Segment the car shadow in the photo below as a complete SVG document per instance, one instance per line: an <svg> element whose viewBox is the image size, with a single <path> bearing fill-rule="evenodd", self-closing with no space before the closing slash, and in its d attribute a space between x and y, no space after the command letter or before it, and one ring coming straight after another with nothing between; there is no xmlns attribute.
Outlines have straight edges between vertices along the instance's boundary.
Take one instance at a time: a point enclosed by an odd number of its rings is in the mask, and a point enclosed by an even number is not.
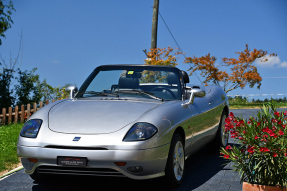
<svg viewBox="0 0 287 191"><path fill-rule="evenodd" d="M193 190L201 186L214 176L220 171L224 169L228 162L228 161L219 156L218 152L216 153L207 146L201 150L190 157L186 161L186 166L185 177L182 184L179 188L173 189L168 188L166 184L162 178L158 178L149 180L133 180L126 178L104 177L97 177L75 176L49 176L46 181L40 183L34 182L32 189L34 191L50 190L55 191L65 191L102 190L158 190L156 191L165 190Z"/></svg>

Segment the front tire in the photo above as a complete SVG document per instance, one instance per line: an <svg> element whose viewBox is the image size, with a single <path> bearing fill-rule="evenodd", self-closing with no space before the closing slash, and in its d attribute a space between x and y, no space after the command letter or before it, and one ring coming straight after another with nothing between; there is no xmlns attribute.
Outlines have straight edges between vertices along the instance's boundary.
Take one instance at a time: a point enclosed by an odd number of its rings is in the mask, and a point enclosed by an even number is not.
<svg viewBox="0 0 287 191"><path fill-rule="evenodd" d="M167 182L169 186L175 188L179 186L182 182L184 175L185 162L184 143L181 137L177 132L173 137L172 140L165 171L166 175L165 176Z"/></svg>
<svg viewBox="0 0 287 191"><path fill-rule="evenodd" d="M30 175L30 176L34 181L39 182L43 181L43 179L41 175L37 173L36 169L33 174Z"/></svg>

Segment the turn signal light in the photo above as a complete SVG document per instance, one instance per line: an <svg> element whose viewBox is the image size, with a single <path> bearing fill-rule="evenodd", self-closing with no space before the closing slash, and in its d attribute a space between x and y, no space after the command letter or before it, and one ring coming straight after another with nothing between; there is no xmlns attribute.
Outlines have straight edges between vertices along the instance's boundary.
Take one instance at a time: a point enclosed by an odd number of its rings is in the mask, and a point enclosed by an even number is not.
<svg viewBox="0 0 287 191"><path fill-rule="evenodd" d="M124 166L128 163L124 162L114 162L114 164L116 164L118 166Z"/></svg>
<svg viewBox="0 0 287 191"><path fill-rule="evenodd" d="M39 162L38 161L38 159L28 158L29 161L35 163Z"/></svg>

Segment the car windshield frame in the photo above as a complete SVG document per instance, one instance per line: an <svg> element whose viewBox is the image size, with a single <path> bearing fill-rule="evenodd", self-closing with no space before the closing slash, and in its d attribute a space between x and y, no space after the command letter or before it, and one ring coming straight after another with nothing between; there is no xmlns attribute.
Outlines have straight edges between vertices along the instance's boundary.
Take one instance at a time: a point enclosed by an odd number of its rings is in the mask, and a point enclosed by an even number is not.
<svg viewBox="0 0 287 191"><path fill-rule="evenodd" d="M171 100L182 100L183 91L185 86L184 86L183 82L182 73L178 68L169 66L164 66L144 65L104 65L97 67L88 77L84 82L80 88L79 91L75 97L78 98L86 98L82 95L84 95L87 89L97 75L102 71L107 71L120 70L125 71L123 70L130 71L139 71L141 72L145 70L170 72L174 73L176 77L178 80L178 85L177 83L178 89L178 94L176 98ZM150 98L157 97L152 95L151 95ZM159 98L159 100L164 100L160 98ZM144 94L142 95L146 95L148 94Z"/></svg>

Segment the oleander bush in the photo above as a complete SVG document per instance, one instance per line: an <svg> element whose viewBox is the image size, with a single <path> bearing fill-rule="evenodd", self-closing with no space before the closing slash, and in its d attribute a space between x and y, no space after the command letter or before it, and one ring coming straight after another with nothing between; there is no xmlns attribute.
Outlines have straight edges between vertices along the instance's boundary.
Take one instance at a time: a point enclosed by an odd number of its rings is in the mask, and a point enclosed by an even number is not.
<svg viewBox="0 0 287 191"><path fill-rule="evenodd" d="M239 172L241 176L241 181L245 181L249 183L273 186L283 186L287 181L287 130L286 125L287 115L287 111L277 112L275 106L275 102L271 102L263 106L263 107L257 114L256 118L251 118L247 121L241 118L234 116L232 112L226 119L225 130L230 131L231 137L238 140L239 145L233 146L228 145L227 147L221 149L221 153L225 159L227 159L233 162L235 170Z"/></svg>

